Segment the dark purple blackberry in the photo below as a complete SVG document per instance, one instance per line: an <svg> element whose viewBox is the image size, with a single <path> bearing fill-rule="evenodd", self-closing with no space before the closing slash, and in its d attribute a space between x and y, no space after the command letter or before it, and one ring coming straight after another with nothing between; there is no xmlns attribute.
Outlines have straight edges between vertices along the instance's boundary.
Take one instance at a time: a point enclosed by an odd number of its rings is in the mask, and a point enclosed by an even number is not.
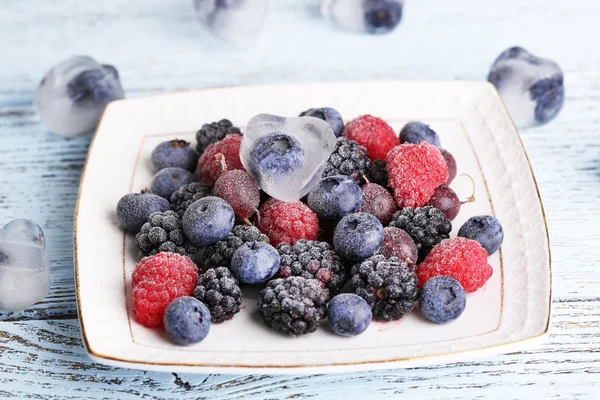
<svg viewBox="0 0 600 400"><path fill-rule="evenodd" d="M386 160L376 160L372 162L370 169L367 172L367 176L371 183L375 183L389 190L388 177L388 173L386 167Z"/></svg>
<svg viewBox="0 0 600 400"><path fill-rule="evenodd" d="M419 252L419 262L421 262L434 246L441 242L443 239L447 239L452 229L452 224L439 209L431 206L424 206L426 207L416 208L407 207L394 213L392 220L388 226L399 228L407 232L414 240Z"/></svg>
<svg viewBox="0 0 600 400"><path fill-rule="evenodd" d="M236 127L227 119L222 119L222 120L208 124L204 124L201 129L197 131L196 136L197 143L196 150L201 155L208 145L219 141L229 134L237 134L242 135L240 129Z"/></svg>
<svg viewBox="0 0 600 400"><path fill-rule="evenodd" d="M346 281L348 274L345 266L335 252L330 244L326 242L304 240L300 240L291 245L287 243L282 243L277 246L277 250L281 256L280 267L277 276L279 278L286 278L290 276L300 276L307 279L315 279L319 281L322 287L328 289L330 295L333 296L339 293Z"/></svg>
<svg viewBox="0 0 600 400"><path fill-rule="evenodd" d="M221 267L215 269L211 269L199 276L193 296L207 306L211 315L211 322L216 323L220 323L231 318L240 311L240 305L242 304L243 296L237 280L227 268Z"/></svg>
<svg viewBox="0 0 600 400"><path fill-rule="evenodd" d="M240 225L236 225L225 238L213 244L207 246L202 258L202 270L220 267L230 268L231 257L236 250L245 243L250 242L260 242L269 243L269 239L266 235L262 233L255 226Z"/></svg>
<svg viewBox="0 0 600 400"><path fill-rule="evenodd" d="M258 312L267 326L278 331L296 336L313 332L317 329L321 320L325 317L326 303L329 297L326 290L322 288L317 280L295 276L287 278L272 279L261 292L261 296L258 301Z"/></svg>
<svg viewBox="0 0 600 400"><path fill-rule="evenodd" d="M341 137L337 139L336 146L333 152L329 157L324 167L322 177L338 175L345 175L351 177L355 182L359 183L371 166L371 160L368 155L366 148L355 141L347 139L346 137Z"/></svg>
<svg viewBox="0 0 600 400"><path fill-rule="evenodd" d="M183 217L183 214L192 203L202 198L212 195L212 189L210 185L198 182L193 182L178 188L171 196L171 209L177 213L179 217Z"/></svg>
<svg viewBox="0 0 600 400"><path fill-rule="evenodd" d="M416 275L408 265L395 257L386 258L382 255L376 255L352 267L351 272L350 286L352 291L367 301L371 307L374 320L385 321L397 320L413 308L418 297L417 280Z"/></svg>
<svg viewBox="0 0 600 400"><path fill-rule="evenodd" d="M137 245L140 250L145 256L154 255L161 252L171 252L180 254L189 257L193 260L198 248L192 245L188 240L184 234L181 220L177 213L171 210L161 212L155 212L150 215L147 222L143 225L139 233L136 234L135 239Z"/></svg>

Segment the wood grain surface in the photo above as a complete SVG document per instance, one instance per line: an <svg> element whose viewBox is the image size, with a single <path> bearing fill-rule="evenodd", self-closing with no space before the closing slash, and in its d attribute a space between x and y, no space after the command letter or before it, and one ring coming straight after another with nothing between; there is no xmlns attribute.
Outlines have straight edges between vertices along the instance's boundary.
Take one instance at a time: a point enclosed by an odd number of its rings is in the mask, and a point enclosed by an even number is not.
<svg viewBox="0 0 600 400"><path fill-rule="evenodd" d="M464 399L483 399L600 398L600 54L598 50L600 3L593 1L519 1L435 0L406 2L402 25L391 35L374 37L340 31L320 17L318 0L272 0L261 39L253 50L237 50L213 38L200 28L193 17L191 0L106 0L102 2L19 0L3 0L0 11L0 224L21 217L34 219L44 228L50 252L52 270L50 295L42 302L20 313L0 312L0 398L147 398L274 399L398 397ZM521 132L539 184L550 230L554 278L553 316L550 333L542 342L523 351L460 363L371 373L305 376L244 376L171 374L118 369L92 363L82 346L76 312L73 275L72 224L79 180L91 135L67 139L47 133L31 106L36 84L50 66L73 54L87 54L118 67L128 97L217 86L365 79L485 79L490 63L503 49L517 44L558 62L565 72L566 100L564 109L551 124Z"/></svg>

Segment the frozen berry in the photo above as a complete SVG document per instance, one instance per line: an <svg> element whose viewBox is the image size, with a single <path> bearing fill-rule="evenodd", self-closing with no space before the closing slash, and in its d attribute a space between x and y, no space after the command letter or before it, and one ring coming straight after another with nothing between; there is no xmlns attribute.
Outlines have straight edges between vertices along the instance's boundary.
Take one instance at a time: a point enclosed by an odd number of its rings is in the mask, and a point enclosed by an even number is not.
<svg viewBox="0 0 600 400"><path fill-rule="evenodd" d="M314 190L309 193L308 198L308 206L316 213L319 218L331 220L338 220L349 214L356 212L361 207L362 195L361 189L352 179L347 176L341 175L331 176L323 178Z"/></svg>
<svg viewBox="0 0 600 400"><path fill-rule="evenodd" d="M236 225L226 237L215 243L207 246L202 256L202 270L214 268L221 266L229 268L231 263L231 258L237 249L245 243L250 242L262 242L269 243L268 237L262 233L254 226L240 225Z"/></svg>
<svg viewBox="0 0 600 400"><path fill-rule="evenodd" d="M258 210L260 199L260 190L254 181L245 171L239 170L231 170L223 173L217 180L214 187L214 195L225 200L230 204L234 211L236 216L240 220L246 220Z"/></svg>
<svg viewBox="0 0 600 400"><path fill-rule="evenodd" d="M228 135L220 141L210 144L203 153L198 162L198 172L200 180L213 186L220 175L224 172L223 167L223 160L216 156L220 153L224 156L224 160L227 166L227 170L245 170L241 162L239 154L242 137L241 135L234 134Z"/></svg>
<svg viewBox="0 0 600 400"><path fill-rule="evenodd" d="M255 284L264 282L273 277L279 269L280 265L280 256L277 250L267 243L261 242L247 242L240 246L232 256L230 269L234 276L242 283Z"/></svg>
<svg viewBox="0 0 600 400"><path fill-rule="evenodd" d="M487 262L488 253L477 241L459 237L456 238L443 240L436 246L433 249L417 269L417 275L419 279L419 287L421 287L430 279L436 276L443 275L449 276L457 280L468 293L473 292L482 287L492 275L493 271L492 267Z"/></svg>
<svg viewBox="0 0 600 400"><path fill-rule="evenodd" d="M440 210L448 220L452 221L457 215L460 209L461 203L456 194L451 188L445 185L440 185L434 192L427 204L436 208Z"/></svg>
<svg viewBox="0 0 600 400"><path fill-rule="evenodd" d="M358 295L347 293L337 295L330 300L327 307L327 318L330 326L334 333L343 336L355 336L364 332L368 327L372 319L372 313L371 308L367 302Z"/></svg>
<svg viewBox="0 0 600 400"><path fill-rule="evenodd" d="M427 125L421 122L416 121L410 122L405 125L400 132L399 138L401 143L410 143L417 144L422 142L426 142L431 144L437 147L440 147L440 141L439 137L436 132Z"/></svg>
<svg viewBox="0 0 600 400"><path fill-rule="evenodd" d="M154 176L151 183L151 192L166 199L170 199L173 193L182 186L194 182L195 178L193 174L187 170L177 167L168 167L160 170Z"/></svg>
<svg viewBox="0 0 600 400"><path fill-rule="evenodd" d="M191 293L195 287L198 276L198 269L194 263L190 258L175 253L163 252L155 255L146 257L136 264L132 276L132 287L137 286L140 282L149 281L165 282L170 285L181 287L183 293Z"/></svg>
<svg viewBox="0 0 600 400"><path fill-rule="evenodd" d="M406 143L391 150L387 160L387 167L390 185L393 189L395 198L399 207L422 207L427 203L438 186L447 182L448 174L448 168L445 159L437 148L429 143L413 144Z"/></svg>
<svg viewBox="0 0 600 400"><path fill-rule="evenodd" d="M387 189L389 189L387 165L385 160L374 160L371 165L367 172L367 177L370 182L377 184Z"/></svg>
<svg viewBox="0 0 600 400"><path fill-rule="evenodd" d="M384 230L384 237L379 252L387 258L395 257L403 261L408 265L416 265L418 258L418 249L414 241L410 235L402 229L391 227L386 227Z"/></svg>
<svg viewBox="0 0 600 400"><path fill-rule="evenodd" d="M466 296L464 290L458 281L448 276L436 276L427 281L423 286L420 292L419 303L422 314L430 321L440 324L449 322L458 318L463 312L466 306Z"/></svg>
<svg viewBox="0 0 600 400"><path fill-rule="evenodd" d="M126 230L133 233L137 233L141 228L151 214L155 212L163 212L169 209L169 202L164 198L154 194L146 190L142 190L141 193L137 193L127 194L120 199L117 205L117 217L120 225Z"/></svg>
<svg viewBox="0 0 600 400"><path fill-rule="evenodd" d="M375 216L367 213L359 212L344 217L338 224L335 230L333 240L335 251L342 257L348 260L355 261L360 261L370 257L377 252L383 239L383 226Z"/></svg>
<svg viewBox="0 0 600 400"><path fill-rule="evenodd" d="M370 168L372 163L368 155L366 148L358 143L345 137L339 137L336 142L334 151L330 155L323 168L322 177L340 175L344 175L348 176L358 183L362 182L365 175Z"/></svg>
<svg viewBox="0 0 600 400"><path fill-rule="evenodd" d="M323 107L321 108L312 108L308 110L301 113L300 116L309 116L317 118L324 120L329 123L336 137L341 136L344 127L344 123L342 117L338 111L332 108L328 107Z"/></svg>
<svg viewBox="0 0 600 400"><path fill-rule="evenodd" d="M235 219L235 215L231 206L224 200L218 197L212 196L208 196L196 201L186 210L182 219L183 231L191 243L197 246L204 246L219 241L228 235L234 225Z"/></svg>
<svg viewBox="0 0 600 400"><path fill-rule="evenodd" d="M396 204L393 197L388 190L378 184L372 183L368 183L362 186L362 201L360 211L374 215L383 225L387 225L390 221L396 209Z"/></svg>
<svg viewBox="0 0 600 400"><path fill-rule="evenodd" d="M285 202L275 199L270 199L259 208L257 227L269 237L271 245L275 246L284 242L292 244L301 239L316 240L319 230L318 217L308 206L301 202Z"/></svg>
<svg viewBox="0 0 600 400"><path fill-rule="evenodd" d="M343 133L348 139L353 140L366 147L371 160L382 160L386 159L387 154L391 149L399 144L399 140L394 131L386 122L379 118L368 115L363 115L353 120L346 125Z"/></svg>
<svg viewBox="0 0 600 400"><path fill-rule="evenodd" d="M135 236L135 241L137 246L144 255L154 255L158 253L165 252L177 253L192 258L194 257L198 250L187 238L184 233L182 226L181 218L173 210L169 210L162 212L156 212L151 214L146 222Z"/></svg>
<svg viewBox="0 0 600 400"><path fill-rule="evenodd" d="M250 171L255 178L268 178L284 176L301 167L305 159L305 151L299 140L292 136L282 133L270 133L256 139L251 146L247 161Z"/></svg>
<svg viewBox="0 0 600 400"><path fill-rule="evenodd" d="M169 167L178 167L193 172L196 168L198 157L194 149L190 147L190 143L179 139L161 142L153 151L151 155L151 160L155 170L160 170Z"/></svg>
<svg viewBox="0 0 600 400"><path fill-rule="evenodd" d="M444 149L440 149L440 151L446 161L448 168L448 177L447 184L449 185L457 175L457 166L455 158L453 157L451 153Z"/></svg>
<svg viewBox="0 0 600 400"><path fill-rule="evenodd" d="M208 124L204 124L196 134L197 145L196 149L201 155L209 145L224 139L227 135L234 134L242 135L240 129L236 127L227 119L222 119L222 120Z"/></svg>
<svg viewBox="0 0 600 400"><path fill-rule="evenodd" d="M182 186L171 195L171 209L177 213L181 218L190 205L194 202L204 197L212 195L212 189L210 185L199 182L194 182L189 184Z"/></svg>
<svg viewBox="0 0 600 400"><path fill-rule="evenodd" d="M482 215L469 218L461 227L458 232L458 236L474 240L480 243L483 248L487 251L488 255L490 255L497 251L502 244L504 236L503 229L499 221L493 216Z"/></svg>
<svg viewBox="0 0 600 400"><path fill-rule="evenodd" d="M240 307L243 300L243 296L237 280L227 268L223 267L219 267L215 269L210 269L199 276L196 288L193 293L194 297L204 303L210 311L211 319L212 323L220 323L231 318L240 311Z"/></svg>
<svg viewBox="0 0 600 400"><path fill-rule="evenodd" d="M211 316L207 307L201 302L193 297L185 296L173 300L168 306L164 314L164 324L165 330L171 339L176 343L180 345L189 345L200 342L209 334Z"/></svg>

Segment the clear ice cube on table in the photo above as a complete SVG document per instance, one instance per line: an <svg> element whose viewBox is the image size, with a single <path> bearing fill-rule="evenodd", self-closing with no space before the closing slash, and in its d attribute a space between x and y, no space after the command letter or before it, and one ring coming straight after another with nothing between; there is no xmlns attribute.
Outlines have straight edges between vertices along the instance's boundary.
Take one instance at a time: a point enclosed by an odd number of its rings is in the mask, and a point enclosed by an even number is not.
<svg viewBox="0 0 600 400"><path fill-rule="evenodd" d="M249 47L254 44L263 24L267 9L268 0L194 0L194 7L197 18L201 24L205 26L218 37L243 48Z"/></svg>
<svg viewBox="0 0 600 400"><path fill-rule="evenodd" d="M26 308L44 299L49 291L49 260L44 235L40 227L32 221L24 219L17 219L0 228L0 310L18 311Z"/></svg>
<svg viewBox="0 0 600 400"><path fill-rule="evenodd" d="M122 99L124 95L116 68L110 65L101 65L89 56L74 56L53 67L42 79L37 89L34 102L34 106L42 121L51 132L68 137L80 135L90 132L97 124L107 104L113 100Z"/></svg>
<svg viewBox="0 0 600 400"><path fill-rule="evenodd" d="M240 158L247 171L265 192L274 198L284 201L294 201L298 200L307 194L319 183L324 165L328 158L335 148L336 138L330 126L326 121L313 117L296 117L288 118L267 114L259 114L251 119L247 125L240 148Z"/></svg>
<svg viewBox="0 0 600 400"><path fill-rule="evenodd" d="M498 90L515 124L520 128L525 128L546 123L556 116L564 104L564 96L563 73L557 64L550 60L537 57L520 47L512 47L500 54L494 62L489 72L488 79Z"/></svg>
<svg viewBox="0 0 600 400"><path fill-rule="evenodd" d="M321 11L324 16L348 30L359 32L364 32L374 34L382 34L390 32L400 23L402 16L403 0L323 0L321 4Z"/></svg>

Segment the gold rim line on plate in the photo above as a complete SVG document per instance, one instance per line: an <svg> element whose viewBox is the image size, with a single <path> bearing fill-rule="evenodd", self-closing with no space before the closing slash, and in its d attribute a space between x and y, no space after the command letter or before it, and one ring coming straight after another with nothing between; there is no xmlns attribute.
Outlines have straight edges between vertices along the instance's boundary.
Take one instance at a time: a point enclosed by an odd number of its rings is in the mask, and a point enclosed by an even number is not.
<svg viewBox="0 0 600 400"><path fill-rule="evenodd" d="M192 93L223 90L246 87L251 88L286 86L353 84L361 83L365 84L393 82L420 83L451 82L481 83L485 81L469 81L465 80L443 81L428 80L418 81L380 81L352 81L330 82L316 82L296 84L288 84L253 86L233 86L215 87L196 90L186 90L133 99L124 99L113 101L106 106L99 120L88 149L88 153L82 171L75 210L73 231L74 251L74 261L77 309L83 342L88 352L95 357L131 364L139 364L173 366L208 367L229 367L245 369L262 368L283 368L324 367L371 364L390 363L404 361L412 361L466 354L484 352L489 349L497 349L533 340L543 336L548 332L550 324L552 304L552 266L549 233L546 215L535 175L528 155L519 132L500 95L494 86L490 84L500 101L516 133L532 176L544 223L548 252L548 261L550 286L549 290L550 294L548 312L545 329L540 334L511 342L503 343L481 348L426 356L408 357L385 360L351 362L324 364L274 365L213 364L209 363L199 364L163 362L158 363L146 361L122 359L97 353L91 347L86 334L81 305L80 292L78 249L77 233L79 212L82 188L88 163L96 140L99 129L108 109L114 103L147 99L151 97L163 97L186 93Z"/></svg>

